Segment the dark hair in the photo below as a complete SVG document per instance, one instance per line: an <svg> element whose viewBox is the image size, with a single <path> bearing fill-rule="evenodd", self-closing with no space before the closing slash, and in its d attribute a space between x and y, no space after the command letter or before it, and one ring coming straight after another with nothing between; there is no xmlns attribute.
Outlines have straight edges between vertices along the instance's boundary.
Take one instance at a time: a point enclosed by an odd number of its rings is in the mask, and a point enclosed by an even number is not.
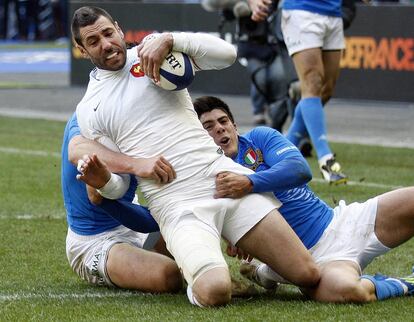
<svg viewBox="0 0 414 322"><path fill-rule="evenodd" d="M199 118L205 113L209 112L215 109L217 109L221 110L228 116L232 123L235 123L233 115L229 108L229 107L225 102L218 98L213 96L203 96L198 98L193 102L193 104L194 108Z"/></svg>
<svg viewBox="0 0 414 322"><path fill-rule="evenodd" d="M106 17L111 23L115 25L115 21L108 12L101 8L92 6L85 6L76 10L73 16L71 27L71 31L73 36L74 41L79 45L82 46L82 42L80 34L80 28L94 24L98 19L102 16Z"/></svg>

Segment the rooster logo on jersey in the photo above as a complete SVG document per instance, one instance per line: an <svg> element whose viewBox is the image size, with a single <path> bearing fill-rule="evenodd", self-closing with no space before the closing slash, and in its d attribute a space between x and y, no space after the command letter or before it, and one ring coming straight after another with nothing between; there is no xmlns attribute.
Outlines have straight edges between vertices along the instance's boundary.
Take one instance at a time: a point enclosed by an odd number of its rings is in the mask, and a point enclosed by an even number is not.
<svg viewBox="0 0 414 322"><path fill-rule="evenodd" d="M144 72L142 71L139 63L135 64L131 67L130 72L134 77L141 77L145 76Z"/></svg>

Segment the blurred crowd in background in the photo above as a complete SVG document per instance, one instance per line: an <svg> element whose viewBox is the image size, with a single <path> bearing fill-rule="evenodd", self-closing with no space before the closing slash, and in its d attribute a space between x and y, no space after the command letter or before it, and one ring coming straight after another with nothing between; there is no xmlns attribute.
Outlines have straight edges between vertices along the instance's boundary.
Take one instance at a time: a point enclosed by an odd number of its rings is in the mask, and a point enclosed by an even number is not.
<svg viewBox="0 0 414 322"><path fill-rule="evenodd" d="M58 40L66 40L68 36L68 0L0 0L0 39L8 40L31 41L39 40L43 41Z"/></svg>

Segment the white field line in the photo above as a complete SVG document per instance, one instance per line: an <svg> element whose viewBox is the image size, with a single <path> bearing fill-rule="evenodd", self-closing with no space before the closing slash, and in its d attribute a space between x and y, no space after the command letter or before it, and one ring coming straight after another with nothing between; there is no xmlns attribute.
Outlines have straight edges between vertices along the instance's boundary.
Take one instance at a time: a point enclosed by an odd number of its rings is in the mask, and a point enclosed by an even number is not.
<svg viewBox="0 0 414 322"><path fill-rule="evenodd" d="M12 219L25 220L43 219L54 220L58 220L65 219L66 214L58 215L39 215L35 216L30 214L24 214L13 216L5 215L1 215L0 213L0 220Z"/></svg>
<svg viewBox="0 0 414 322"><path fill-rule="evenodd" d="M368 187L373 188L381 188L385 189L392 190L399 188L403 187L402 186L398 186L382 184L378 183L373 183L361 181L362 182L356 181L349 181L345 184L352 186ZM313 177L312 182L322 183L327 184L325 180L318 178L314 178Z"/></svg>
<svg viewBox="0 0 414 322"><path fill-rule="evenodd" d="M89 293L91 292L83 293L62 293L58 294L52 293L25 293L3 294L0 293L0 302L11 301L27 300L44 299L49 300L47 299L58 300L72 299L105 298L132 297L143 296L154 296L148 293L132 292L124 291L126 292L118 292L114 293L106 292L97 292Z"/></svg>
<svg viewBox="0 0 414 322"><path fill-rule="evenodd" d="M30 150L15 148L5 147L1 147L0 145L0 152L4 153L13 154L21 154L28 155L37 156L54 157L59 158L61 157L60 153L55 152L51 152L36 150Z"/></svg>
<svg viewBox="0 0 414 322"><path fill-rule="evenodd" d="M39 111L33 111L33 109L18 109L11 107L0 107L0 115L5 116L19 118L24 118L39 119L57 121L67 121L71 116L73 112L69 112Z"/></svg>

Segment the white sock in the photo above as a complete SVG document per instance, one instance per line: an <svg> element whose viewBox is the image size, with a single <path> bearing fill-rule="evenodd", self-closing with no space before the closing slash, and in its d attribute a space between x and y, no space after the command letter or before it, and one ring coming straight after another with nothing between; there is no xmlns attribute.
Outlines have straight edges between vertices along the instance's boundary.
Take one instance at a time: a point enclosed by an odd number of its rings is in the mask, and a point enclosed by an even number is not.
<svg viewBox="0 0 414 322"><path fill-rule="evenodd" d="M194 296L192 290L193 289L189 286L187 286L187 296L191 304L204 308L204 306L200 304Z"/></svg>
<svg viewBox="0 0 414 322"><path fill-rule="evenodd" d="M319 166L321 166L326 164L327 160L331 159L333 156L333 154L331 153L329 154L327 154L321 157L318 161Z"/></svg>
<svg viewBox="0 0 414 322"><path fill-rule="evenodd" d="M257 274L259 278L262 278L271 280L279 283L286 284L291 284L290 282L285 279L277 273L272 270L269 266L265 264L261 264L257 269Z"/></svg>

